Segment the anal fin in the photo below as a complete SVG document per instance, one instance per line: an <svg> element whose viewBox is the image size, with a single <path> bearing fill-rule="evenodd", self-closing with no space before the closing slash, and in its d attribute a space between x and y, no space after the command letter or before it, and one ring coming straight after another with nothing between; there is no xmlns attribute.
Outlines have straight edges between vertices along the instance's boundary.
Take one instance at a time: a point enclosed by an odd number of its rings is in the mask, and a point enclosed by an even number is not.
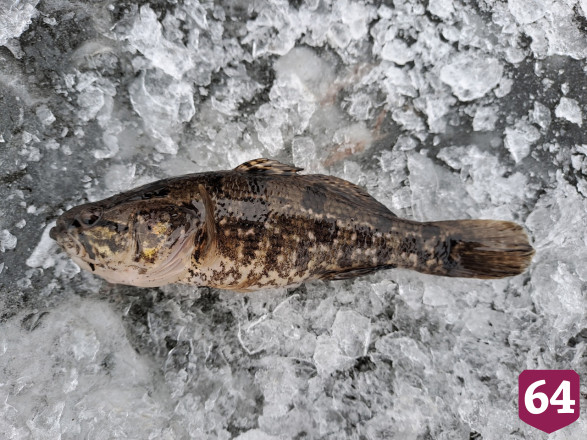
<svg viewBox="0 0 587 440"><path fill-rule="evenodd" d="M370 274L377 271L382 270L394 268L397 267L394 265L384 265L375 267L356 268L337 271L329 271L324 273L320 278L326 280L340 280L349 279Z"/></svg>

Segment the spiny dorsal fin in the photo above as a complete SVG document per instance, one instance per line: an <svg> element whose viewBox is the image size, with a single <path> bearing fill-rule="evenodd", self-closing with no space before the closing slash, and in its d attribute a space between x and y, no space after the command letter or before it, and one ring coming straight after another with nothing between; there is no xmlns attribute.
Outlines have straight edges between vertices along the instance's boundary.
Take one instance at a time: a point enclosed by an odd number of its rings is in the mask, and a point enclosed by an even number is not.
<svg viewBox="0 0 587 440"><path fill-rule="evenodd" d="M235 168L235 171L242 172L251 173L274 174L281 174L292 175L304 169L301 168L281 163L275 160L263 158L259 158L244 163Z"/></svg>

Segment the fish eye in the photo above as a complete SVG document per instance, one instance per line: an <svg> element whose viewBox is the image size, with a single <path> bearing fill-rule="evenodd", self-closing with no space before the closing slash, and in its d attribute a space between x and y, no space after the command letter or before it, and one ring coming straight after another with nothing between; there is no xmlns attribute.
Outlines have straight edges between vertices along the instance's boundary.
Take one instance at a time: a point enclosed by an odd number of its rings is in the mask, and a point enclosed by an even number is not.
<svg viewBox="0 0 587 440"><path fill-rule="evenodd" d="M94 209L89 209L82 212L76 219L82 226L89 227L94 226L102 216L102 209L98 208L92 208Z"/></svg>

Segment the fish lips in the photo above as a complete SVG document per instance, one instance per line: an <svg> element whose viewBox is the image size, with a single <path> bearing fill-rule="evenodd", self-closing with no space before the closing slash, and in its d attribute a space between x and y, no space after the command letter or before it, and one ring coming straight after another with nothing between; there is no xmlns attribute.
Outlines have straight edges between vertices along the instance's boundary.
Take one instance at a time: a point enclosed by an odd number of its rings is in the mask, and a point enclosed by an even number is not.
<svg viewBox="0 0 587 440"><path fill-rule="evenodd" d="M58 245L69 253L73 253L74 248L76 254L80 252L79 248L78 241L71 233L65 222L60 218L57 221L56 226L52 227L49 232L49 237L55 241L56 241Z"/></svg>
<svg viewBox="0 0 587 440"><path fill-rule="evenodd" d="M49 237L54 240L58 242L64 237L69 235L68 232L66 225L62 218L60 218L62 217L58 218L55 226L50 229L49 233Z"/></svg>

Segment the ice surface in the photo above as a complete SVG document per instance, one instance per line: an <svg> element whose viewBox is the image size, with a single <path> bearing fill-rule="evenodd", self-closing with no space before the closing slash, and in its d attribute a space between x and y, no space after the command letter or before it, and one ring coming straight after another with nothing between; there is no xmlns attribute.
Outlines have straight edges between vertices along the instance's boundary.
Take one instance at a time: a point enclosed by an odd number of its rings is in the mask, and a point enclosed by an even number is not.
<svg viewBox="0 0 587 440"><path fill-rule="evenodd" d="M575 369L581 376L584 408L587 371L587 219L587 139L582 128L587 97L584 87L587 42L584 31L587 2L566 0L460 2L452 0L238 2L183 0L168 2L0 2L0 337L0 435L8 439L287 439L291 438L438 439L587 439L587 424L583 418L549 437L518 420L517 377L523 369ZM421 221L463 218L490 218L516 221L526 228L537 252L527 274L499 281L436 278L404 270L390 270L351 280L307 283L300 287L243 294L182 285L148 289L109 285L76 266L48 236L57 216L70 207L171 175L228 168L262 155L305 168L305 172L335 175L360 185L400 216Z"/></svg>

